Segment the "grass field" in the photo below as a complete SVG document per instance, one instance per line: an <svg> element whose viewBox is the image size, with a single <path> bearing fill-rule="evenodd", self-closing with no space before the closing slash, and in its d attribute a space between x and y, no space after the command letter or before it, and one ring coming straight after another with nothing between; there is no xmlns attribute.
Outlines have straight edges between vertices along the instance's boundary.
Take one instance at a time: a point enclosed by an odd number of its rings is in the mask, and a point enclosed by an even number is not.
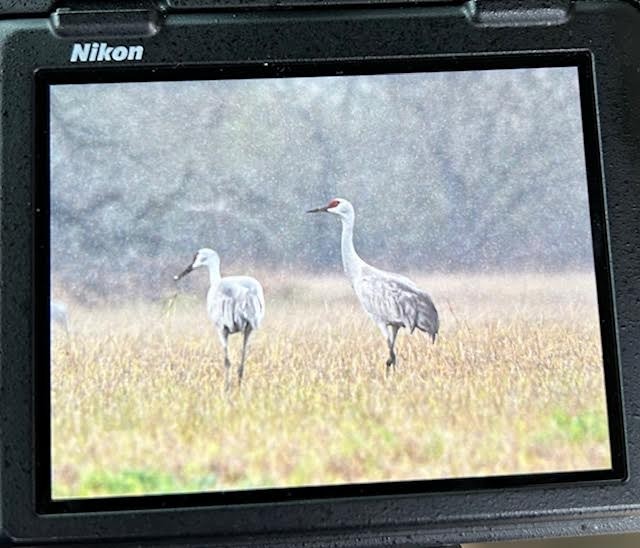
<svg viewBox="0 0 640 548"><path fill-rule="evenodd" d="M594 286L590 276L575 273L551 275L494 275L413 277L431 293L441 315L441 331L435 346L424 334L402 332L397 344L398 364L394 374L385 376L386 346L378 330L361 310L345 277L296 277L293 283L275 275L261 276L267 300L266 318L250 347L243 386L224 395L221 346L205 314L204 294L183 293L165 303L104 304L85 308L69 299L70 332L55 331L52 346L53 498L395 480L463 477L610 468L603 376ZM241 339L232 336L233 361L236 365Z"/></svg>

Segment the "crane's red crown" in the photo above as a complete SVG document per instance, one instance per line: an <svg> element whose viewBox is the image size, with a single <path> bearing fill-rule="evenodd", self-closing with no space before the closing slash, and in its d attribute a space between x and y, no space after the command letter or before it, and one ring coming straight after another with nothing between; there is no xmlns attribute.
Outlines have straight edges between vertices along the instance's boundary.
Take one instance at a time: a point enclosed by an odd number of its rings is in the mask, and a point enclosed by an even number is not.
<svg viewBox="0 0 640 548"><path fill-rule="evenodd" d="M329 209L336 207L340 204L340 200L336 199L334 199L329 202L330 203L326 206L328 210Z"/></svg>

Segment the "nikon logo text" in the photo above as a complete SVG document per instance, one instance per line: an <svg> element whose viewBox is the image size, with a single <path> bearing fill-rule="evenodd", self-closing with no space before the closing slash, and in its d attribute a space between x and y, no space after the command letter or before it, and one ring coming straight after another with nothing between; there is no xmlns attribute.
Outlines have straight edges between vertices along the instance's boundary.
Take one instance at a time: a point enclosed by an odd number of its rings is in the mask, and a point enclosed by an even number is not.
<svg viewBox="0 0 640 548"><path fill-rule="evenodd" d="M70 59L71 62L117 62L142 60L144 49L143 45L131 46L111 46L106 43L90 42L92 43L75 43L72 48Z"/></svg>

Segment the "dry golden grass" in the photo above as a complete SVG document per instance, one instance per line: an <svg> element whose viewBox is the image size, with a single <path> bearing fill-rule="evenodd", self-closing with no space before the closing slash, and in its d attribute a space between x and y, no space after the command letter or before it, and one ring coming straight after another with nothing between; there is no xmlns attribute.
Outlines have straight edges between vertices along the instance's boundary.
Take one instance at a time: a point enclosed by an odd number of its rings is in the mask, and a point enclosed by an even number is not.
<svg viewBox="0 0 640 548"><path fill-rule="evenodd" d="M171 303L106 304L91 309L70 305L71 334L54 333L52 375L53 492L54 498L394 480L462 477L610 468L601 354L593 284L588 275L554 275L413 277L431 292L441 314L441 332L434 346L424 334L403 332L398 341L398 365L393 375L385 376L386 347L380 333L358 305L345 278L300 278L288 283L277 276L262 276L267 298L266 319L252 341L243 386L224 395L222 354L215 334L206 316L203 297L181 295ZM231 337L236 365L241 338Z"/></svg>

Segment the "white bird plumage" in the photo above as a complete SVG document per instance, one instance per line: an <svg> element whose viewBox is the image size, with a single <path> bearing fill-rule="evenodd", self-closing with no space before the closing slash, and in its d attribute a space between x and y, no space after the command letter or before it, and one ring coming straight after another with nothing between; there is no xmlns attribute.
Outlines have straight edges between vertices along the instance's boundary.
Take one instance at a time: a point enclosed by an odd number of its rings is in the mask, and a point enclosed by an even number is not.
<svg viewBox="0 0 640 548"><path fill-rule="evenodd" d="M389 357L386 363L388 368L396 364L395 343L399 329L406 328L412 333L416 328L429 334L434 342L439 329L439 320L438 313L429 295L407 277L378 269L366 263L356 252L353 241L355 214L353 206L348 200L337 198L330 201L326 206L310 210L307 213L325 212L333 214L339 217L342 223L341 251L343 267L363 308L380 329L386 339L389 352Z"/></svg>
<svg viewBox="0 0 640 548"><path fill-rule="evenodd" d="M197 268L205 266L209 269L210 285L207 295L207 312L217 331L224 350L225 388L229 389L229 370L231 365L228 354L228 336L235 333L244 333L241 360L238 369L238 384L242 382L248 342L251 334L254 330L258 329L264 317L265 305L263 289L260 283L254 278L247 276L232 276L222 277L220 271L220 258L214 250L207 248L202 248L196 253L192 262L182 273L174 277L176 281Z"/></svg>

